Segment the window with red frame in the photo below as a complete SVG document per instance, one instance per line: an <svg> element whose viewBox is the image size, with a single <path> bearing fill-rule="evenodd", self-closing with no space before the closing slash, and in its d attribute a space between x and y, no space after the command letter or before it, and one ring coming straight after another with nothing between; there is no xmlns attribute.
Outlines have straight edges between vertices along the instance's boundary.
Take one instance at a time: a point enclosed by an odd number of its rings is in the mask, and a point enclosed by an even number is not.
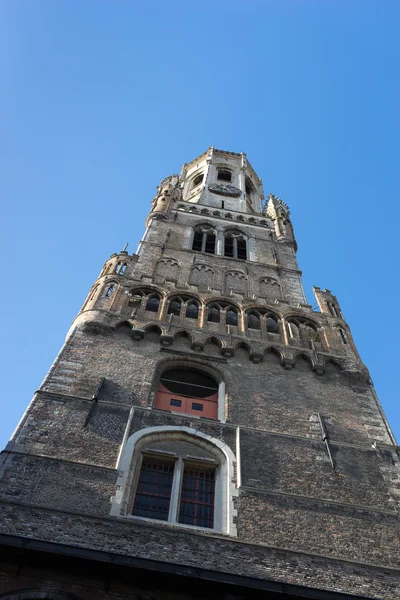
<svg viewBox="0 0 400 600"><path fill-rule="evenodd" d="M215 466L188 463L181 458L174 460L144 456L138 482L132 514L137 516L213 529L214 525L215 485ZM179 498L172 498L172 489L179 490Z"/></svg>
<svg viewBox="0 0 400 600"><path fill-rule="evenodd" d="M215 470L187 465L184 469L180 501L179 518L179 523L189 524L201 527L213 528L214 501L215 483Z"/></svg>
<svg viewBox="0 0 400 600"><path fill-rule="evenodd" d="M218 413L218 385L214 379L204 372L191 369L173 368L164 372L161 377L155 401L155 408L177 412L181 412L213 419L217 419Z"/></svg>
<svg viewBox="0 0 400 600"><path fill-rule="evenodd" d="M162 520L168 520L170 502L174 470L174 461L161 460L144 457L143 460L137 488L133 512L134 515Z"/></svg>

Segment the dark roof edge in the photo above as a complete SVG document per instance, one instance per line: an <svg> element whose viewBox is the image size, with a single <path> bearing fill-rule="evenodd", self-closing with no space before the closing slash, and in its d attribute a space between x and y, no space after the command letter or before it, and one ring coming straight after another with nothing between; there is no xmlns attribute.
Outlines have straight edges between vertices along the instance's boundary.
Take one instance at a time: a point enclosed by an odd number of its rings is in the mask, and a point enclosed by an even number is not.
<svg viewBox="0 0 400 600"><path fill-rule="evenodd" d="M163 574L200 580L207 582L224 584L265 591L292 597L296 599L333 600L360 600L373 599L369 596L362 596L330 591L270 580L231 574L226 572L214 571L197 567L129 556L113 553L39 540L23 537L0 534L0 553L2 547L10 547L68 557L111 564L115 566L128 567L145 571L163 573Z"/></svg>

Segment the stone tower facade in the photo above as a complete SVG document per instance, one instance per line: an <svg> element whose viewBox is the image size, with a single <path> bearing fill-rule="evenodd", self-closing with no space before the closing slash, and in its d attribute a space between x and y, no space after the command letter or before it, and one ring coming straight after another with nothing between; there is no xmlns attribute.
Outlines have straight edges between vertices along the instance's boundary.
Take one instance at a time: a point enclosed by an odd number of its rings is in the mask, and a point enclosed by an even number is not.
<svg viewBox="0 0 400 600"><path fill-rule="evenodd" d="M65 343L0 458L0 599L156 599L303 598L340 599L363 598L398 599L399 570L399 509L400 487L398 448L337 300L329 290L314 289L319 310L313 311L305 297L296 257L297 248L288 206L272 193L265 200L262 183L244 155L212 148L160 183L147 218L145 233L135 254L123 251L108 258L66 337Z"/></svg>

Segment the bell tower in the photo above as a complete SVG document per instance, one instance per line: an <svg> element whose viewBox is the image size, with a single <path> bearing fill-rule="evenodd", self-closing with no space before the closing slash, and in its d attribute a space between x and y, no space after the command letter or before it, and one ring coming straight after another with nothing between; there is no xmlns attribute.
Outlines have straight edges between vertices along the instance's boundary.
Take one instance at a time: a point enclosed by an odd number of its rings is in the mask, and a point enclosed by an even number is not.
<svg viewBox="0 0 400 600"><path fill-rule="evenodd" d="M399 586L399 450L336 298L328 289L313 288L319 309L313 310L306 300L296 256L297 245L287 203L273 194L264 197L263 184L244 154L211 148L158 185L136 254L125 249L112 255L105 263L68 332L64 344L3 453L0 462L0 598L10 600L47 599L149 599L164 597L168 600L254 598L346 600L362 598L396 600Z"/></svg>

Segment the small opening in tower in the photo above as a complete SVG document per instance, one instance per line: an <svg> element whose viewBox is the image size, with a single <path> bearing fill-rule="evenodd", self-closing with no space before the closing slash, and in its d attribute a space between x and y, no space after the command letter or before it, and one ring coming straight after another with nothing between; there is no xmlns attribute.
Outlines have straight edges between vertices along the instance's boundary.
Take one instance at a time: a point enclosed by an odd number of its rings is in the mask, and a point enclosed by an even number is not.
<svg viewBox="0 0 400 600"><path fill-rule="evenodd" d="M205 252L208 253L214 254L215 252L215 241L216 239L214 234L208 234L206 237Z"/></svg>
<svg viewBox="0 0 400 600"><path fill-rule="evenodd" d="M219 170L218 171L218 180L220 180L230 182L232 181L232 175L230 171L221 169Z"/></svg>
<svg viewBox="0 0 400 600"><path fill-rule="evenodd" d="M226 236L225 238L224 251L224 255L228 257L233 257L234 255L234 246L233 237L229 236Z"/></svg>
<svg viewBox="0 0 400 600"><path fill-rule="evenodd" d="M251 196L254 190L252 184L248 178L246 178L245 182L245 186L246 194L250 196Z"/></svg>
<svg viewBox="0 0 400 600"><path fill-rule="evenodd" d="M193 243L192 246L192 250L197 251L201 251L202 247L203 236L203 232L198 230L194 233Z"/></svg>
<svg viewBox="0 0 400 600"><path fill-rule="evenodd" d="M246 240L242 238L238 238L237 243L237 258L246 260L247 256Z"/></svg>
<svg viewBox="0 0 400 600"><path fill-rule="evenodd" d="M192 188L194 188L198 186L202 183L204 176L203 174L199 174L194 178Z"/></svg>

